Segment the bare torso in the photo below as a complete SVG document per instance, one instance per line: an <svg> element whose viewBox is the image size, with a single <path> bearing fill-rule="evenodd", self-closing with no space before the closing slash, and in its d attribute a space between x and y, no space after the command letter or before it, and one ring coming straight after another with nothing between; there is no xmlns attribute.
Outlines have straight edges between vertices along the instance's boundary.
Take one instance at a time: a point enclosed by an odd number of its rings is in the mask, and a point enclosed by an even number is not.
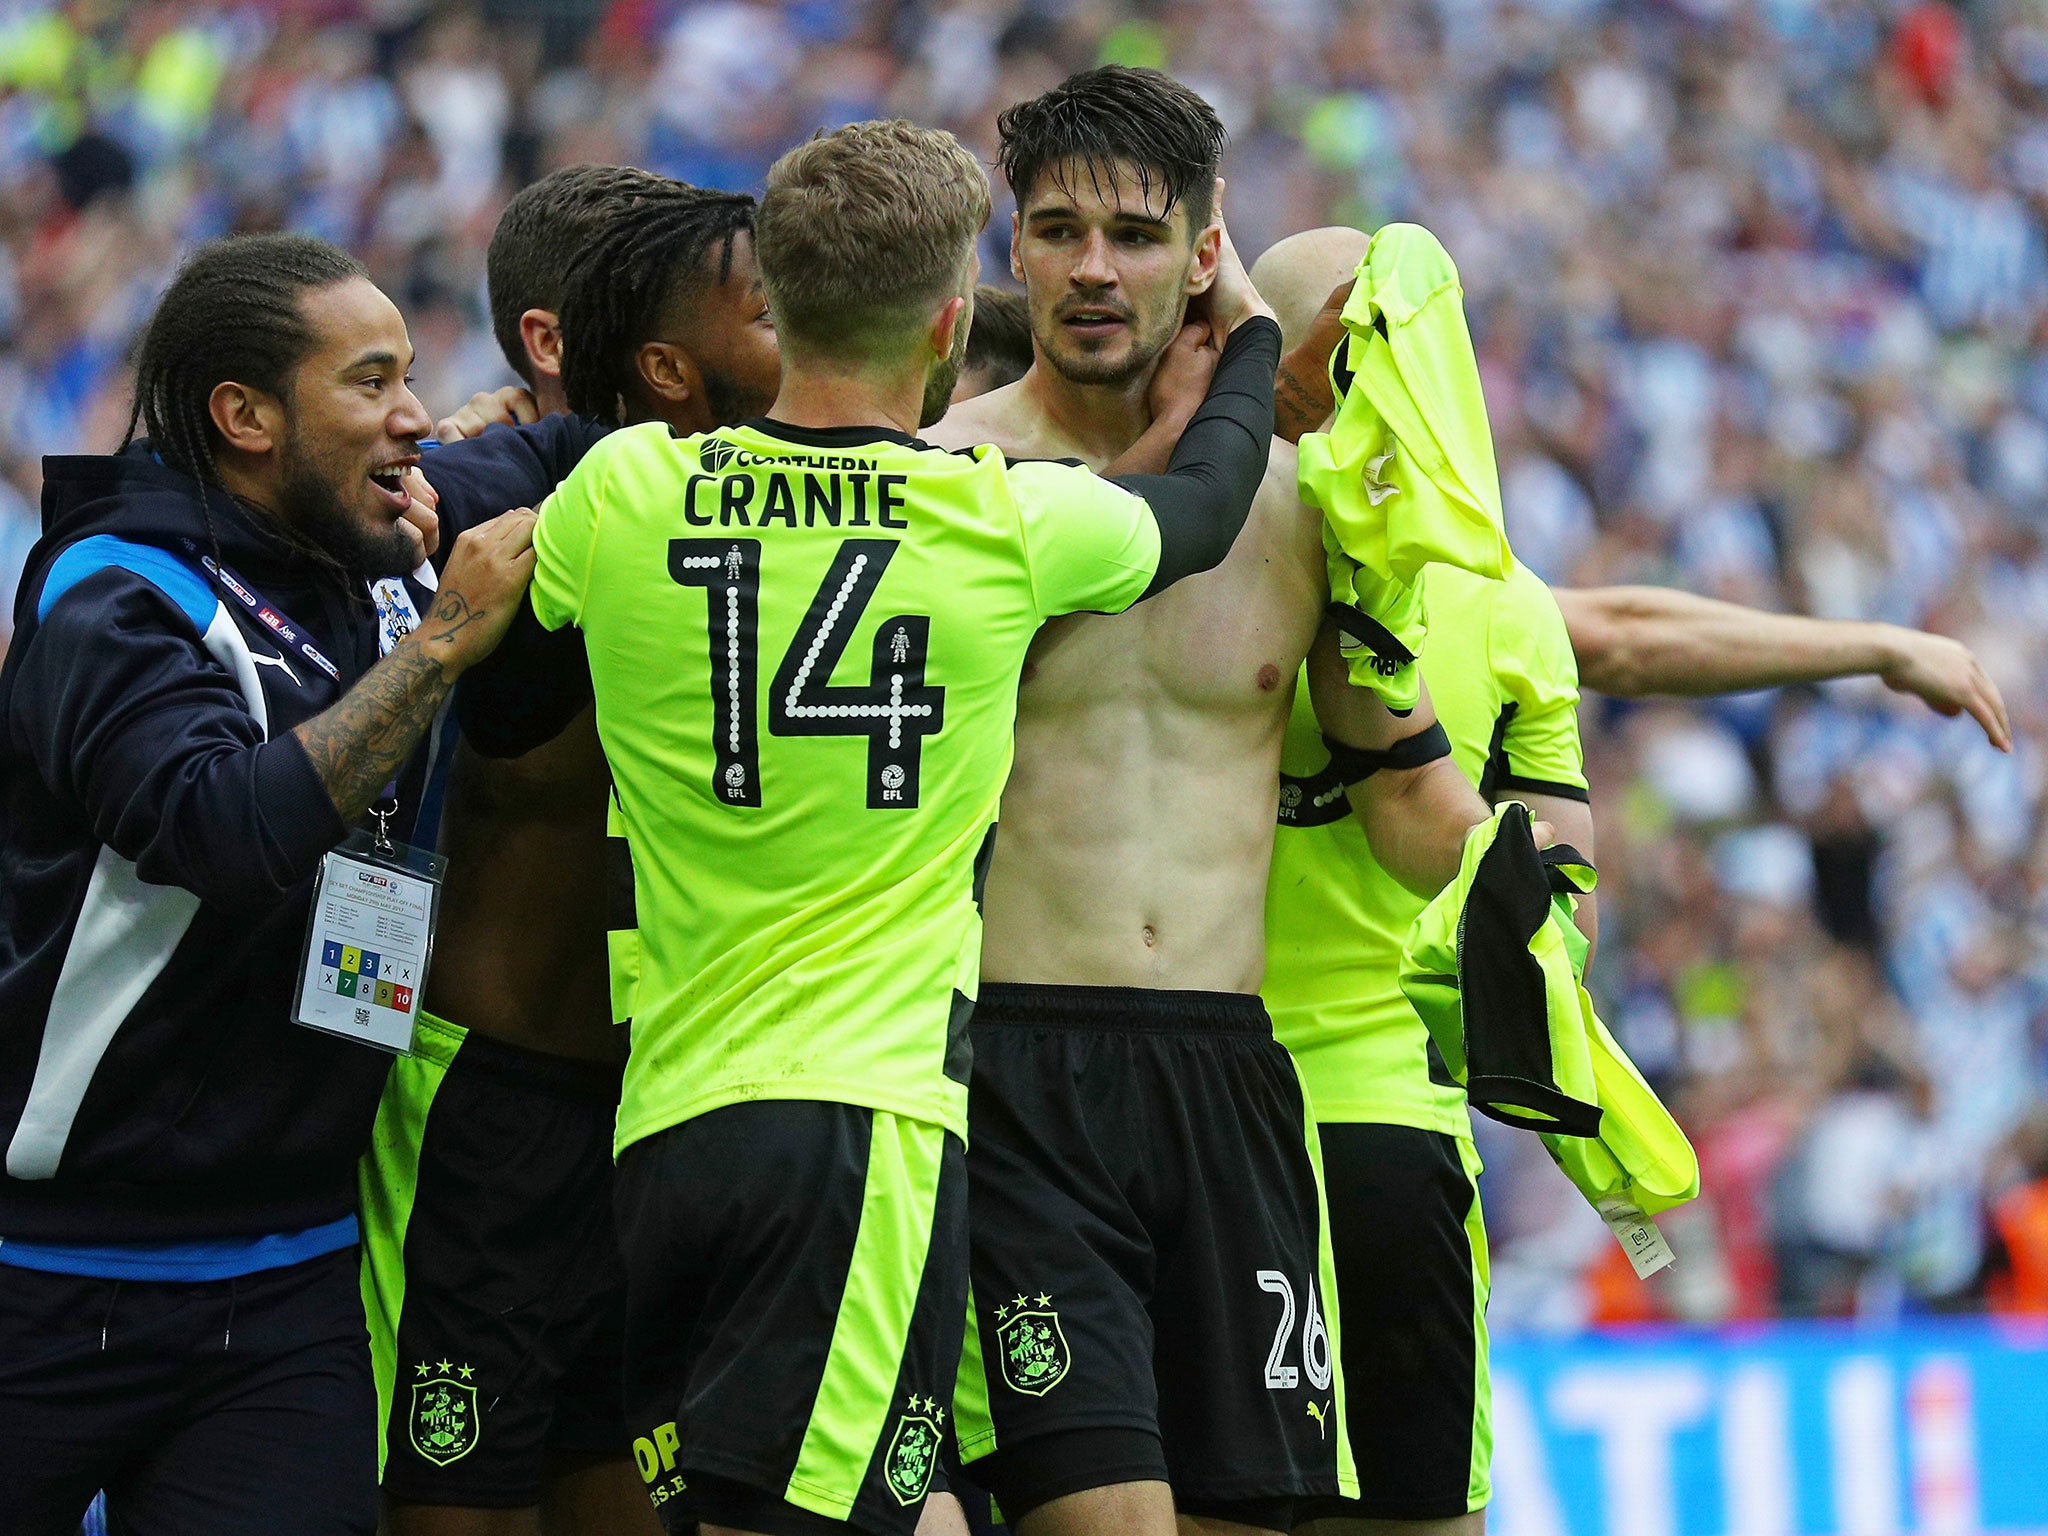
<svg viewBox="0 0 2048 1536"><path fill-rule="evenodd" d="M608 775L591 712L587 707L556 740L515 760L492 760L458 744L448 783L440 847L449 860L435 957L428 978L426 1007L456 1024L534 1050L587 1060L619 1060L623 1045L611 1023L606 951L605 809Z"/></svg>
<svg viewBox="0 0 2048 1536"><path fill-rule="evenodd" d="M1020 689L1015 763L1003 796L996 850L984 898L983 978L990 981L1256 992L1264 965L1263 900L1275 833L1280 749L1299 668L1319 625L1326 583L1319 518L1297 499L1293 448L1278 442L1248 522L1225 562L1120 615L1075 615L1049 622L1032 645ZM960 405L924 437L950 447L990 441L1016 457L1083 456L1062 440L1016 385Z"/></svg>

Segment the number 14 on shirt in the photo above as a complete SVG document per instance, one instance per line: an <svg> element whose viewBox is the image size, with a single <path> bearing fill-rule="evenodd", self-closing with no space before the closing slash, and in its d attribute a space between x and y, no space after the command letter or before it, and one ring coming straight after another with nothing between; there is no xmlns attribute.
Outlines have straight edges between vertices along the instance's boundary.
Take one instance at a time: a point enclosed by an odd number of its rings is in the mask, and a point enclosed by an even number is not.
<svg viewBox="0 0 2048 1536"><path fill-rule="evenodd" d="M865 686L834 686L831 678L899 546L893 539L844 539L777 666L769 692L769 731L776 736L859 736L867 738L866 804L873 809L908 809L917 806L922 742L943 729L945 689L925 682L929 616L899 615L882 621L875 630L869 681ZM715 765L711 788L714 798L735 806L761 806L757 710L762 544L755 539L675 539L669 543L668 570L677 584L706 590Z"/></svg>

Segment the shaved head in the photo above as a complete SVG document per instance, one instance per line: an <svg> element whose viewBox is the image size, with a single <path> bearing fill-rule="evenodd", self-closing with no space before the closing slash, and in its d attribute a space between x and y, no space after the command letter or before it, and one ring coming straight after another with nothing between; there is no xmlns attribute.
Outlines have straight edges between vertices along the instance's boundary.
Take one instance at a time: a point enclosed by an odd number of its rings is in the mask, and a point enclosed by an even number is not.
<svg viewBox="0 0 2048 1536"><path fill-rule="evenodd" d="M1354 276L1369 247L1371 235L1344 225L1308 230L1288 237L1267 248L1251 269L1252 284L1273 310L1283 330L1283 348L1293 348L1334 288Z"/></svg>

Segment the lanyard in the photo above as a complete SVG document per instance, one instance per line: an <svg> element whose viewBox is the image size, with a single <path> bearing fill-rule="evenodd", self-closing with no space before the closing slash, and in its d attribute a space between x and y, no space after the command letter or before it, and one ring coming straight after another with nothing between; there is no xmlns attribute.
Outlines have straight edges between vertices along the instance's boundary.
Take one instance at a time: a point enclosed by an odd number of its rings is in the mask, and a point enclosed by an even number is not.
<svg viewBox="0 0 2048 1536"><path fill-rule="evenodd" d="M335 681L339 681L339 669L308 639L304 638L297 625L277 608L246 585L229 569L209 555L201 554L201 563L220 586L238 601L283 643L291 647ZM378 822L373 846L379 854L391 854L395 847L388 835L389 820L398 810L396 779L388 783L370 813Z"/></svg>
<svg viewBox="0 0 2048 1536"><path fill-rule="evenodd" d="M232 572L209 555L201 554L201 563L219 586L235 599L282 642L334 680L339 681L339 670L301 631L287 616L247 586Z"/></svg>

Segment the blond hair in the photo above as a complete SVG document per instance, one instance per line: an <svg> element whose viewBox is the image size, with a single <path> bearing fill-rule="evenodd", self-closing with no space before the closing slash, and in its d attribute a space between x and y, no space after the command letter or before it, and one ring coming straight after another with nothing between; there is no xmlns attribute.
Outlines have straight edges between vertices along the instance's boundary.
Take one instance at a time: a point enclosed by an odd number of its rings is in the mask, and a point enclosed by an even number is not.
<svg viewBox="0 0 2048 1536"><path fill-rule="evenodd" d="M908 342L932 306L963 291L975 239L992 212L985 167L948 132L892 120L857 123L822 133L784 154L770 169L756 222L757 255L784 348L855 360Z"/></svg>

